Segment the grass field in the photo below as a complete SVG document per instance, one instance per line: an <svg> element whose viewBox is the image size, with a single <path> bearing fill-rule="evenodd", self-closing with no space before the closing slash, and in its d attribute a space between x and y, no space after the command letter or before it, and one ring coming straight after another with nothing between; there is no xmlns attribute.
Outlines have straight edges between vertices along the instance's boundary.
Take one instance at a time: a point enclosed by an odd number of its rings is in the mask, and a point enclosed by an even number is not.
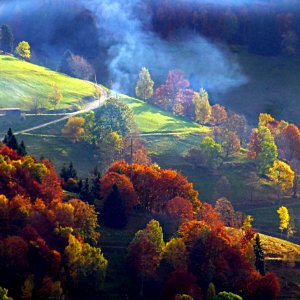
<svg viewBox="0 0 300 300"><path fill-rule="evenodd" d="M49 109L53 108L48 102L48 95L51 90L51 85L54 81L58 86L63 96L61 103L56 107L60 109L69 109L76 108L84 103L94 92L94 87L88 82L70 77L50 70L44 67L26 62L13 57L1 55L0 58L0 107L18 107L24 110L29 110L33 108L32 97L38 97L42 107Z"/></svg>

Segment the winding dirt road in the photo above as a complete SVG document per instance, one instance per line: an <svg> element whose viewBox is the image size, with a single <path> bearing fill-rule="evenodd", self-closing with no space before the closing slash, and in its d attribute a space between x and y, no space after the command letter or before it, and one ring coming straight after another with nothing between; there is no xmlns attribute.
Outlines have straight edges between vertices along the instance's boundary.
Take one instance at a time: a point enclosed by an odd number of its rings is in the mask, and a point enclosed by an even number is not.
<svg viewBox="0 0 300 300"><path fill-rule="evenodd" d="M16 135L26 133L42 128L46 127L50 125L55 124L68 119L77 115L93 110L101 106L106 101L107 97L107 92L103 89L97 85L92 83L92 84L100 90L101 90L101 97L98 99L92 102L86 104L84 108L80 110L75 112L69 113L62 117L52 121L36 126L22 130L18 131L14 133Z"/></svg>

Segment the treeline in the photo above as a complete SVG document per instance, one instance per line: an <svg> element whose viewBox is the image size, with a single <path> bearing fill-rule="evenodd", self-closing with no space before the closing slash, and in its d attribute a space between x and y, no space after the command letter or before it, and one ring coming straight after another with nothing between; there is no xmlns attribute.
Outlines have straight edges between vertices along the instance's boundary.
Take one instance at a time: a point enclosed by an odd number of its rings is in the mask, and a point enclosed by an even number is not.
<svg viewBox="0 0 300 300"><path fill-rule="evenodd" d="M294 1L285 1L285 3L278 1L268 1L256 3L236 5L224 4L218 1L216 3L203 1L189 2L181 0L175 2L165 1L147 1L147 15L151 16L153 30L158 33L164 38L169 39L180 36L183 28L207 37L215 41L222 41L229 44L241 45L245 45L251 53L262 55L276 55L280 53L295 54L299 49L300 27L300 15L299 4Z"/></svg>

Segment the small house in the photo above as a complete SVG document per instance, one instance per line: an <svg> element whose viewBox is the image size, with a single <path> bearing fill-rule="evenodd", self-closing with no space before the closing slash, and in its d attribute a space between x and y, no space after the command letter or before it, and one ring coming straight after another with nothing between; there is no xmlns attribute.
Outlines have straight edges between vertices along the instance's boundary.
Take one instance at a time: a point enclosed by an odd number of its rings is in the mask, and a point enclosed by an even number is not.
<svg viewBox="0 0 300 300"><path fill-rule="evenodd" d="M21 114L22 112L20 108L0 108L0 115L10 117L16 118L17 117L21 117Z"/></svg>

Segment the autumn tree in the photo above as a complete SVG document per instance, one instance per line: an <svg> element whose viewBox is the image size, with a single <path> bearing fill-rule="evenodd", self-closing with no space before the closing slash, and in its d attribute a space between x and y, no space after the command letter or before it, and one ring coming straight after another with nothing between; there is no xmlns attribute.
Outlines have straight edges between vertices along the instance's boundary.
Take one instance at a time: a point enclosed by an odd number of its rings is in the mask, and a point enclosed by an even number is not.
<svg viewBox="0 0 300 300"><path fill-rule="evenodd" d="M220 128L215 128L214 131L214 135L217 142L221 144L223 152L224 157L227 158L232 155L237 154L240 152L241 144L240 145L240 140L238 136L235 132L231 131L228 131L226 128L222 127Z"/></svg>
<svg viewBox="0 0 300 300"><path fill-rule="evenodd" d="M168 214L170 215L179 217L182 220L189 220L193 218L193 208L192 203L188 200L181 197L175 197L168 202L166 208Z"/></svg>
<svg viewBox="0 0 300 300"><path fill-rule="evenodd" d="M162 257L163 249L164 245L162 229L160 226L159 222L155 220L151 220L147 225L145 229L137 232L133 240L129 246L129 250L128 261L130 266L134 272L136 276L140 277L140 293L143 297L144 283L145 278L153 276L159 264Z"/></svg>
<svg viewBox="0 0 300 300"><path fill-rule="evenodd" d="M254 247L255 259L255 265L257 270L259 271L262 276L265 276L266 273L265 268L265 260L263 247L262 247L259 234L256 234Z"/></svg>
<svg viewBox="0 0 300 300"><path fill-rule="evenodd" d="M221 125L227 120L228 116L227 112L224 106L217 104L216 104L211 107L211 109L210 124L217 126Z"/></svg>
<svg viewBox="0 0 300 300"><path fill-rule="evenodd" d="M79 291L83 289L85 291L97 291L101 290L105 277L108 262L104 257L102 253L100 248L93 247L86 243L82 243L75 238L71 233L68 239L68 244L65 249L65 253L67 261L68 270L71 278L72 278L74 288Z"/></svg>
<svg viewBox="0 0 300 300"><path fill-rule="evenodd" d="M235 225L235 211L231 203L227 198L223 197L218 199L217 199L215 207L216 212L220 214L222 220L226 226L229 226L234 227Z"/></svg>
<svg viewBox="0 0 300 300"><path fill-rule="evenodd" d="M198 295L200 294L200 290L198 286L197 285L197 278L192 274L188 272L183 270L179 270L172 273L171 274L167 280L164 287L163 294L163 299L171 300L172 299L176 299L177 295L188 295L189 299L197 299ZM187 298L182 298L185 299Z"/></svg>
<svg viewBox="0 0 300 300"><path fill-rule="evenodd" d="M187 255L187 250L184 242L182 238L173 238L168 242L166 244L163 254L163 258L171 265L174 270L181 271L186 271L188 266Z"/></svg>
<svg viewBox="0 0 300 300"><path fill-rule="evenodd" d="M193 102L195 106L195 120L201 124L204 124L208 123L211 117L212 108L211 107L208 98L208 94L205 89L201 89L199 93L197 92L194 93L193 98Z"/></svg>
<svg viewBox="0 0 300 300"><path fill-rule="evenodd" d="M24 41L23 41L19 43L15 50L18 56L27 60L29 60L31 57L30 46L28 42Z"/></svg>
<svg viewBox="0 0 300 300"><path fill-rule="evenodd" d="M74 143L79 141L83 136L85 132L83 127L85 122L85 119L81 117L71 117L65 125L62 130L62 135L67 138L71 140Z"/></svg>
<svg viewBox="0 0 300 300"><path fill-rule="evenodd" d="M248 156L256 159L257 169L260 174L265 174L272 166L278 155L278 151L273 137L268 127L260 126L260 127L253 129L251 133L250 139L250 143L248 152Z"/></svg>
<svg viewBox="0 0 300 300"><path fill-rule="evenodd" d="M13 51L13 47L14 39L13 34L11 28L7 25L2 25L0 28L0 49L7 53L12 53Z"/></svg>
<svg viewBox="0 0 300 300"><path fill-rule="evenodd" d="M146 67L142 68L139 74L139 78L136 86L135 93L136 91L136 96L142 98L144 101L152 97L153 93L153 90L154 82L151 77L149 71L145 68Z"/></svg>
<svg viewBox="0 0 300 300"><path fill-rule="evenodd" d="M51 91L48 95L48 100L51 105L53 105L53 106L55 110L57 106L61 101L63 97L63 96L57 84L58 83L53 82L51 86Z"/></svg>
<svg viewBox="0 0 300 300"><path fill-rule="evenodd" d="M245 117L244 116L234 112L230 112L232 113L229 113L227 118L226 120L221 126L227 130L225 131L236 133L239 138L240 139L242 144L245 142L245 136L247 132L247 122Z"/></svg>
<svg viewBox="0 0 300 300"><path fill-rule="evenodd" d="M300 174L300 131L298 127L293 124L290 124L283 128L280 132L275 138L275 141L277 145L280 159L289 164L295 173L294 175L293 192L293 197L296 197L297 193L298 186Z"/></svg>
<svg viewBox="0 0 300 300"><path fill-rule="evenodd" d="M196 210L201 206L198 196L198 192L193 188L193 184L191 183L183 176L178 172L174 170L166 170L162 169L157 165L141 166L136 164L130 165L123 161L119 161L112 164L108 171L108 173L112 172L126 175L128 179L132 177L132 183L136 192L137 192L141 206L144 210L152 212L166 212L166 206L169 201L177 196L186 199L192 203L194 211Z"/></svg>
<svg viewBox="0 0 300 300"><path fill-rule="evenodd" d="M85 80L90 80L93 76L95 73L95 71L91 65L84 57L77 55L71 54L69 65L71 73L70 75L75 76L73 77L79 78Z"/></svg>
<svg viewBox="0 0 300 300"><path fill-rule="evenodd" d="M120 174L116 172L108 171L100 180L100 184L101 188L100 191L100 195L97 196L103 199L107 199L112 192L113 194L113 188L115 184L118 188L118 191L127 210L130 210L137 205L138 205L138 196L136 192L132 183L128 177L123 174Z"/></svg>
<svg viewBox="0 0 300 300"><path fill-rule="evenodd" d="M113 189L112 191L104 201L103 207L101 211L102 215L103 224L107 226L112 228L116 228L120 229L125 227L127 223L127 218L125 210L125 206L122 198L121 197L119 190L116 184L113 185Z"/></svg>
<svg viewBox="0 0 300 300"><path fill-rule="evenodd" d="M278 194L278 200L280 197L280 193L281 191L285 191L292 188L294 183L294 172L290 167L289 165L284 162L279 160L275 160L272 167L270 168L268 174L266 175L270 178L277 188Z"/></svg>
<svg viewBox="0 0 300 300"><path fill-rule="evenodd" d="M277 211L280 221L279 229L281 230L281 234L282 234L283 230L288 229L288 228L290 221L290 217L289 212L286 206L281 206Z"/></svg>
<svg viewBox="0 0 300 300"><path fill-rule="evenodd" d="M95 73L94 69L93 68L84 57L77 55L73 54L69 49L64 52L64 53L59 64L58 69L59 72L75 77L80 78L86 80L90 80Z"/></svg>
<svg viewBox="0 0 300 300"><path fill-rule="evenodd" d="M264 113L260 113L259 117L258 126L258 127L263 126L267 126L268 124L269 123L274 121L275 120L270 114Z"/></svg>
<svg viewBox="0 0 300 300"><path fill-rule="evenodd" d="M183 71L177 69L169 71L166 82L155 90L154 97L154 103L159 106L166 110L171 111L173 111L174 106L176 103L176 97L179 92L188 88L190 84L188 80L185 77L185 75Z"/></svg>

